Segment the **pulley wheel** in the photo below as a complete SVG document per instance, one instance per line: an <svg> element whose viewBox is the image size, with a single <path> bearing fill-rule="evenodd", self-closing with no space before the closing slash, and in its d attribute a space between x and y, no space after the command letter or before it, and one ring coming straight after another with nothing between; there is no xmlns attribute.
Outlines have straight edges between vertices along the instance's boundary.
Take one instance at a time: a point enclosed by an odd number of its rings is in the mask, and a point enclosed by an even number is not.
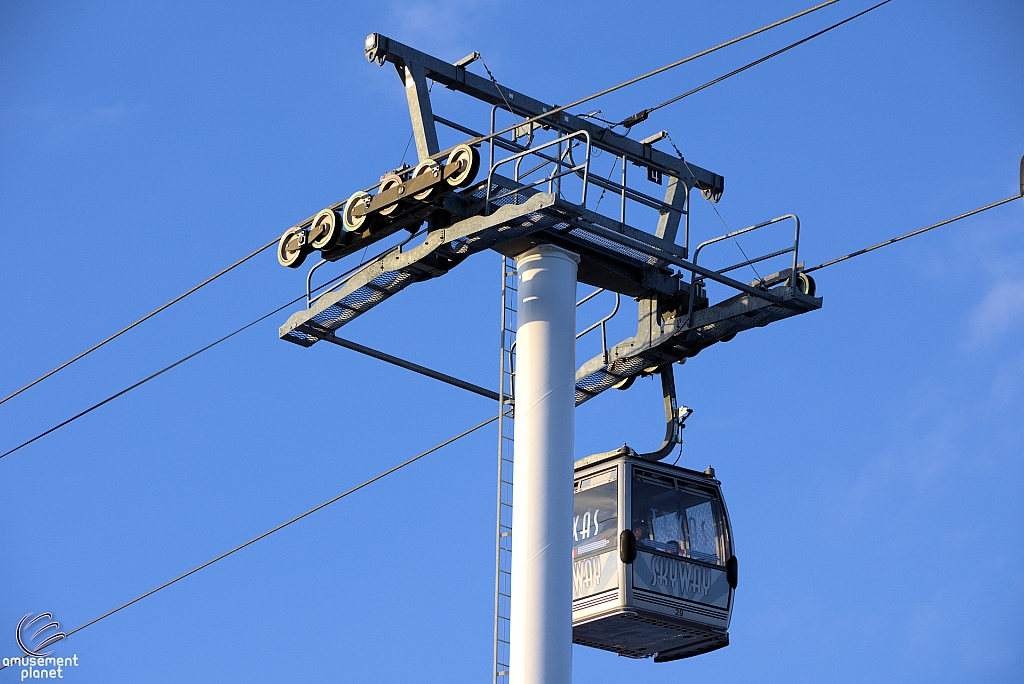
<svg viewBox="0 0 1024 684"><path fill-rule="evenodd" d="M342 232L340 225L341 219L337 212L331 209L325 209L315 216L309 230L309 244L311 248L322 250L329 249L335 245Z"/></svg>
<svg viewBox="0 0 1024 684"><path fill-rule="evenodd" d="M396 174L388 174L382 181L379 187L379 194L403 184L401 177ZM400 203L396 203L381 209L377 212L383 216L389 216L398 210Z"/></svg>
<svg viewBox="0 0 1024 684"><path fill-rule="evenodd" d="M370 196L369 194L363 191L358 191L351 196L346 202L343 211L343 228L345 232L355 232L361 229L368 218L366 214L355 216L354 210L360 202L365 203Z"/></svg>
<svg viewBox="0 0 1024 684"><path fill-rule="evenodd" d="M624 391L630 388L636 380L636 376L630 376L612 385L613 389Z"/></svg>
<svg viewBox="0 0 1024 684"><path fill-rule="evenodd" d="M434 174L435 178L440 176L441 168L437 162L431 159L427 159L416 166L412 173L412 178L418 177L426 173L430 173ZM435 195L437 190L436 186L432 186L413 195L414 199L421 201L426 201Z"/></svg>
<svg viewBox="0 0 1024 684"><path fill-rule="evenodd" d="M291 228L280 239L277 252L279 263L284 266L291 268L297 268L301 265L309 251L304 232L301 228Z"/></svg>
<svg viewBox="0 0 1024 684"><path fill-rule="evenodd" d="M803 272L797 274L797 287L801 293L811 297L815 297L816 288L816 284L813 278Z"/></svg>
<svg viewBox="0 0 1024 684"><path fill-rule="evenodd" d="M465 187L472 183L479 169L480 159L478 151L469 145L459 145L449 154L446 164L446 168L456 165L457 170L447 177L446 181L450 186L458 188Z"/></svg>

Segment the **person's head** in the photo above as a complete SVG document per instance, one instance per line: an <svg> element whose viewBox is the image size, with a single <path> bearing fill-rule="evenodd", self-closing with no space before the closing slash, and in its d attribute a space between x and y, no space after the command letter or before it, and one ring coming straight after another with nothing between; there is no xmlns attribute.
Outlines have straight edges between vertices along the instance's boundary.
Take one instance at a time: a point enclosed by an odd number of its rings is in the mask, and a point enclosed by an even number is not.
<svg viewBox="0 0 1024 684"><path fill-rule="evenodd" d="M648 532L646 523L642 522L634 523L633 531L634 535L638 541L648 539Z"/></svg>
<svg viewBox="0 0 1024 684"><path fill-rule="evenodd" d="M668 548L668 552L672 554L679 554L680 550L679 542L673 540L667 543Z"/></svg>

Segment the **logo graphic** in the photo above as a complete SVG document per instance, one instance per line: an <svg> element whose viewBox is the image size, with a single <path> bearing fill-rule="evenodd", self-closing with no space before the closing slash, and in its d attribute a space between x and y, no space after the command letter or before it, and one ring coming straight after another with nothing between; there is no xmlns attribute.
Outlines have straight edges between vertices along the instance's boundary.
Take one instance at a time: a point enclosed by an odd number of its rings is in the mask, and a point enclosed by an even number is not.
<svg viewBox="0 0 1024 684"><path fill-rule="evenodd" d="M66 637L65 633L59 631L61 625L53 619L52 613L46 612L32 618L32 613L27 614L19 621L16 636L19 647L29 656L40 657L48 656L54 651L41 652L47 647ZM51 628L54 632L46 636L36 645L34 650L27 645L32 643L41 635ZM29 636L28 633L40 620L50 620Z"/></svg>

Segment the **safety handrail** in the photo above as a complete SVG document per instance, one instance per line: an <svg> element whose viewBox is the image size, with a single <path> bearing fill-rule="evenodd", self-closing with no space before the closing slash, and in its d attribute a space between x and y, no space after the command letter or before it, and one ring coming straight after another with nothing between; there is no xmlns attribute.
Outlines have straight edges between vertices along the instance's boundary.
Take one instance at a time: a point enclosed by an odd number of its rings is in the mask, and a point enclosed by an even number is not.
<svg viewBox="0 0 1024 684"><path fill-rule="evenodd" d="M734 270L779 256L791 252L793 248L785 248L756 258L747 260L733 265L726 268L717 270L716 273L723 274Z"/></svg>
<svg viewBox="0 0 1024 684"><path fill-rule="evenodd" d="M795 214L787 214L782 216L713 238L700 243L694 251L692 264L697 265L700 253L707 246L790 219L794 221L795 226L794 241L792 246L778 251L741 262L715 272L718 274L723 274L733 270L792 252L793 258L790 281L792 287L796 287L796 275L798 268L798 254L800 231L800 220ZM704 282L705 276L698 277L695 271L691 271L691 295L695 292L695 284L699 281ZM692 320L695 296L691 296L689 302L687 318L688 322Z"/></svg>
<svg viewBox="0 0 1024 684"><path fill-rule="evenodd" d="M794 245L791 249L795 251L798 247L800 226L798 217L793 214L788 214L776 218L735 231L704 241L694 250L693 263L696 264L701 250L709 245L747 233L787 219L793 219L795 223L795 232ZM796 254L794 254L794 267L796 264ZM789 248L782 253L790 251Z"/></svg>
<svg viewBox="0 0 1024 684"><path fill-rule="evenodd" d="M662 213L679 212L684 219L684 248L688 253L689 245L689 200L691 187L684 182L684 200L682 206L675 206L632 187L596 175L583 176L578 170L574 172L584 181L584 185L592 184L605 190L609 190L620 196L620 222L625 223L625 201L631 200ZM531 148L536 123L527 132L527 145L522 145L515 140L492 135L488 139L489 153L489 163L493 164L496 146L514 152L524 152ZM573 154L574 145L568 144L563 154L560 149L559 159L537 152L536 155L547 162L559 165L564 164L563 158L567 158L570 167L578 169L583 165L576 164ZM465 134L483 137L480 133L460 124L435 115L435 120L440 123ZM491 109L490 120L491 134L495 132L497 111L505 109L494 104ZM628 159L631 163L638 161L631 156L624 157L616 155L623 163ZM545 166L542 164L531 170L531 173Z"/></svg>
<svg viewBox="0 0 1024 684"><path fill-rule="evenodd" d="M490 212L492 179L496 169L501 166L534 154L538 151L546 148L561 144L571 139L582 138L586 144L586 157L582 165L571 166L566 170L559 173L555 173L541 180L526 184L493 198L495 201L509 195L517 193L524 189L551 182L555 179L582 169L584 171L581 204L585 207L588 183L591 143L590 134L586 131L582 130L570 133L536 147L528 149L512 155L492 164L488 171L485 203L486 211ZM560 157L555 163L557 168L566 165ZM515 168L518 172L518 163Z"/></svg>
<svg viewBox="0 0 1024 684"><path fill-rule="evenodd" d="M606 363L608 360L608 350L606 324L616 315L620 307L620 294L614 291L615 299L615 305L611 312L607 315L576 335L577 340L599 327L601 328L602 346L604 356ZM576 303L577 308L598 295L606 291L603 287L591 293Z"/></svg>
<svg viewBox="0 0 1024 684"><path fill-rule="evenodd" d="M688 213L688 208L681 210L661 200L638 190L596 175L591 178L589 182L605 189L613 191L621 195L624 191L627 198L659 211L677 211L684 214ZM569 162L574 164L571 148L568 152ZM617 159L624 158L617 155ZM688 193L690 187L686 185Z"/></svg>

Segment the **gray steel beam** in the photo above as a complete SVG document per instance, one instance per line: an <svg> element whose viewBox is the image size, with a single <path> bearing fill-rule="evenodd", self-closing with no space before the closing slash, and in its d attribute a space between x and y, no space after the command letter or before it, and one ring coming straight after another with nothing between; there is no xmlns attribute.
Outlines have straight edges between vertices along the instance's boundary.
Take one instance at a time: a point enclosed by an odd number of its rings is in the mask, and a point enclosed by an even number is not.
<svg viewBox="0 0 1024 684"><path fill-rule="evenodd" d="M429 368L343 338L338 337L333 334L316 333L316 336L320 339L386 362L431 378L474 393L489 399L501 401L498 393L460 379Z"/></svg>
<svg viewBox="0 0 1024 684"><path fill-rule="evenodd" d="M426 78L424 66L407 60L406 62L394 64L405 86L418 157L420 162L438 153L439 147Z"/></svg>
<svg viewBox="0 0 1024 684"><path fill-rule="evenodd" d="M667 186L664 199L665 203L671 205L677 211L661 211L655 233L656 237L675 243L683 208L688 212L690 208L685 205L687 193L680 180L669 175L667 182Z"/></svg>
<svg viewBox="0 0 1024 684"><path fill-rule="evenodd" d="M388 61L398 66L412 63L424 65L427 77L443 85L504 109L512 108L517 113L532 117L543 115L555 107L514 90L494 83L487 79L379 34L367 36L365 53L370 61ZM552 118L544 119L539 122L565 132L585 129L591 136L593 146L621 156L625 155L634 163L681 179L690 187L708 188L717 191L724 189L724 178L719 175L622 135L564 111Z"/></svg>

